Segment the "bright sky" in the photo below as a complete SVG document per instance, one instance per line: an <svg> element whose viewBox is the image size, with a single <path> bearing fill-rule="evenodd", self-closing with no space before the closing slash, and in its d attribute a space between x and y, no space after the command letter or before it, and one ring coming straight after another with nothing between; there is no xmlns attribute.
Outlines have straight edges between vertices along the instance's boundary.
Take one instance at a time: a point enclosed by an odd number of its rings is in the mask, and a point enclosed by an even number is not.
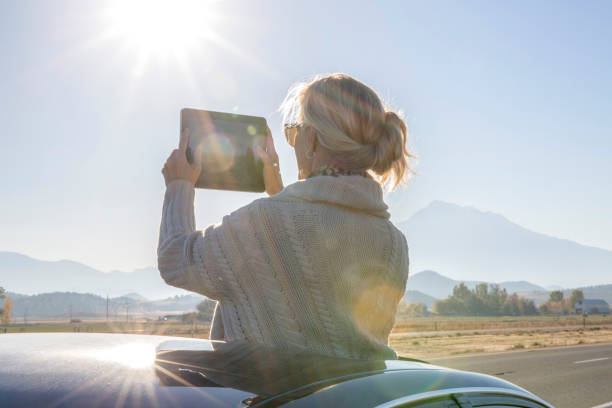
<svg viewBox="0 0 612 408"><path fill-rule="evenodd" d="M291 83L321 72L345 72L369 84L405 114L419 158L419 174L407 188L391 196L394 219L401 221L433 200L443 200L500 213L529 229L612 250L612 54L611 1L512 1L361 2L357 1L218 1L188 9L173 2L125 7L119 2L73 1L4 2L0 16L0 250L21 252L40 259L73 259L103 270L137 268L154 264L164 185L160 170L165 158L178 141L179 109L190 107L265 116L274 134L286 185L296 180L296 162L282 135L277 108ZM199 228L220 221L222 216L260 196L253 194L200 190L196 197L196 217Z"/></svg>

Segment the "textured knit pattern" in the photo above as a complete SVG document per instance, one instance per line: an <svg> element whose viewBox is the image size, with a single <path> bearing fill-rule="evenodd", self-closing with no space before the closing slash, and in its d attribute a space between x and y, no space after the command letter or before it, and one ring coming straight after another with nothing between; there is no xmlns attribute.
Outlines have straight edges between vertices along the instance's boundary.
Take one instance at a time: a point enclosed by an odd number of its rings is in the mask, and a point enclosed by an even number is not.
<svg viewBox="0 0 612 408"><path fill-rule="evenodd" d="M158 266L164 280L171 285L199 293L218 301L210 337L227 341L242 340L288 350L305 351L334 356L359 359L393 359L398 356L388 345L388 336L393 326L397 306L404 292L408 273L408 249L404 236L390 221L380 186L372 179L359 176L318 176L291 184L274 196L257 200L225 217L221 224L210 226L203 231L195 231L193 185L184 180L175 180L168 184L164 202L158 252Z"/></svg>

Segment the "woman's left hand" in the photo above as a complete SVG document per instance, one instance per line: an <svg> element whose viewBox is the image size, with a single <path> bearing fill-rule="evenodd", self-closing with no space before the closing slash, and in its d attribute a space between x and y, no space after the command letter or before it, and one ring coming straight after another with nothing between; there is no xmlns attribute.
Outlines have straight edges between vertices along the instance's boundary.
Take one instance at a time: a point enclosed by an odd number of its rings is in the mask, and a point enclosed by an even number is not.
<svg viewBox="0 0 612 408"><path fill-rule="evenodd" d="M189 140L190 130L186 129L182 132L178 149L173 150L163 166L162 172L167 186L172 181L178 179L185 179L195 185L200 175L202 168L201 164L202 152L201 145L196 149L193 155L193 163L191 164L187 161L186 152Z"/></svg>

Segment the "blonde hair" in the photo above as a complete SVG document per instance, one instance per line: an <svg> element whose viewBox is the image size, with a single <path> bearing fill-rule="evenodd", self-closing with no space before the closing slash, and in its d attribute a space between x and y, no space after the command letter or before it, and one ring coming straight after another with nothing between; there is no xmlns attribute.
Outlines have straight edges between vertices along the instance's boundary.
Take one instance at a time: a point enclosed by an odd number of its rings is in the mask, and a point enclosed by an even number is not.
<svg viewBox="0 0 612 408"><path fill-rule="evenodd" d="M356 171L367 171L383 186L388 185L391 190L406 181L412 172L407 160L415 157L406 149L407 130L405 122L398 113L386 108L384 103L375 91L361 82L345 74L339 73L315 77L312 81L296 83L290 89L280 108L285 123L295 122L310 126L317 131L317 138L320 143L335 159L339 159L348 169Z"/></svg>

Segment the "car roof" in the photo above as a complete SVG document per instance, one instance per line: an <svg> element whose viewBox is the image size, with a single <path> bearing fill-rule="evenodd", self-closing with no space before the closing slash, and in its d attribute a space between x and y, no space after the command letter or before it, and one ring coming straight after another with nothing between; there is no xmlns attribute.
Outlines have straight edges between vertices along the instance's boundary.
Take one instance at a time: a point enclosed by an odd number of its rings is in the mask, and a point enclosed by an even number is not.
<svg viewBox="0 0 612 408"><path fill-rule="evenodd" d="M50 334L13 334L0 336L0 400L9 402L8 406L34 406L51 401L57 406L90 406L115 406L120 399L123 406L154 405L188 406L195 404L210 406L268 406L301 399L328 396L338 391L358 398L354 387L368 390L368 402L361 396L353 406L369 406L420 393L471 387L502 390L519 395L531 395L519 387L495 377L443 368L416 361L363 361L291 352L285 352L236 343L214 343L209 341L144 335L77 333L54 333Z"/></svg>

